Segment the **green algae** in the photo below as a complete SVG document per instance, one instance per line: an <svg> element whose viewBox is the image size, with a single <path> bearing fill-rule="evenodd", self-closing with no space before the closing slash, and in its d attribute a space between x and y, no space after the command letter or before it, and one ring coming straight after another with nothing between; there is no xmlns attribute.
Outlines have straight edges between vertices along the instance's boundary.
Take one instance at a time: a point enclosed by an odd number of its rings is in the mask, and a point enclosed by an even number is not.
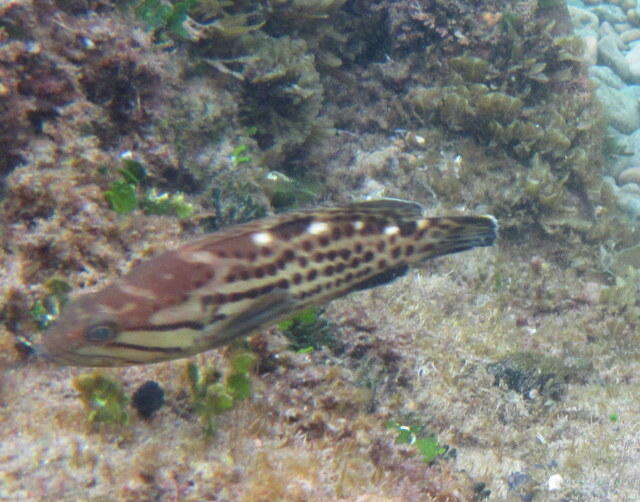
<svg viewBox="0 0 640 502"><path fill-rule="evenodd" d="M212 436L216 430L216 417L222 413L231 409L240 401L247 399L251 396L251 384L250 373L255 366L257 359L256 355L246 350L235 350L229 358L229 370L225 377L217 370L210 367L202 369L192 362L187 363L185 374L190 389L193 409L200 418L205 436Z"/></svg>
<svg viewBox="0 0 640 502"><path fill-rule="evenodd" d="M300 352L310 349L314 350L326 346L335 352L339 352L343 347L343 345L334 333L335 329L327 319L322 316L322 310L318 308L312 307L299 312L292 317L278 324L280 330L290 341L289 349Z"/></svg>
<svg viewBox="0 0 640 502"><path fill-rule="evenodd" d="M108 377L100 373L96 372L91 374L82 374L76 377L73 382L74 387L80 392L80 398L84 405L87 412L87 418L90 424L104 424L127 425L129 421L129 416L126 408L129 402L129 398L125 394L121 384L115 380Z"/></svg>

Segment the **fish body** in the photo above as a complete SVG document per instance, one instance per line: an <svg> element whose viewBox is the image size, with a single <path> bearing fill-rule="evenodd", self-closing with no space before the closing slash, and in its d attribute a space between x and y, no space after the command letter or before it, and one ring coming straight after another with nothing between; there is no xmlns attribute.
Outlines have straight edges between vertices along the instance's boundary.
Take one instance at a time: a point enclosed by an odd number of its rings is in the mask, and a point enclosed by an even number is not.
<svg viewBox="0 0 640 502"><path fill-rule="evenodd" d="M352 292L386 283L406 273L410 265L427 259L494 243L497 232L497 221L491 216L428 217L418 203L391 199L357 203L337 208L292 212L230 227L194 240L140 264L112 284L97 292L83 295L68 305L44 337L44 352L60 363L83 366L117 366L150 363L185 357L225 344L238 337L248 335L312 305L319 305Z"/></svg>

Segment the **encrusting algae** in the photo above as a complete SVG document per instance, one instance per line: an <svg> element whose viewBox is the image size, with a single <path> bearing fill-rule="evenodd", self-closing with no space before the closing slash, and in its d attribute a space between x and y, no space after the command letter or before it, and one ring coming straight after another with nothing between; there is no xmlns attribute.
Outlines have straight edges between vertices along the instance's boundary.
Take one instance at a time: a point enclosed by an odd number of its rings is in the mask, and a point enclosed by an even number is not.
<svg viewBox="0 0 640 502"><path fill-rule="evenodd" d="M136 267L119 281L97 293L83 296L70 305L44 337L46 352L56 360L73 365L94 366L116 366L157 362L189 356L227 343L238 337L250 334L298 311L356 291L387 283L407 272L409 265L439 256L493 244L497 235L497 221L491 216L426 217L424 208L416 203L394 199L384 199L358 203L336 208L295 212L232 227L185 244Z"/></svg>

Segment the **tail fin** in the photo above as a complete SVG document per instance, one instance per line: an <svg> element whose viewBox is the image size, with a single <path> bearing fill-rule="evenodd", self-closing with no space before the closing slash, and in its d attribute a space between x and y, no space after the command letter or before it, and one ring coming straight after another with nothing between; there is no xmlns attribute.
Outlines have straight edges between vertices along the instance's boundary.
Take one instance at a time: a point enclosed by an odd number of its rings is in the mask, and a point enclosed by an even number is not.
<svg viewBox="0 0 640 502"><path fill-rule="evenodd" d="M497 238L498 224L495 218L489 215L478 216L440 217L428 218L428 224L425 235L420 241L425 244L422 248L425 252L421 254L424 259L430 259L438 256L460 252L476 247L492 246Z"/></svg>

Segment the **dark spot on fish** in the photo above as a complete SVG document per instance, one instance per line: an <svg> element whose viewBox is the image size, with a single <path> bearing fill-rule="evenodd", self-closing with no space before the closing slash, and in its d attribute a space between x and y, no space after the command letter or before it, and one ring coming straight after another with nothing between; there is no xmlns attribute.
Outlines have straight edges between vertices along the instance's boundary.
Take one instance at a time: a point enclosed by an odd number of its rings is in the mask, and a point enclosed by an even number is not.
<svg viewBox="0 0 640 502"><path fill-rule="evenodd" d="M243 252L241 250L237 250L237 249L233 251L233 254L234 258L238 259L242 259L244 256Z"/></svg>
<svg viewBox="0 0 640 502"><path fill-rule="evenodd" d="M337 273L341 273L345 269L346 265L344 263L340 263L336 265L336 271Z"/></svg>
<svg viewBox="0 0 640 502"><path fill-rule="evenodd" d="M395 247L392 249L391 256L395 259L396 259L400 256L401 252L401 248L399 247Z"/></svg>
<svg viewBox="0 0 640 502"><path fill-rule="evenodd" d="M361 261L360 258L356 257L354 257L349 264L349 266L353 268L357 268L360 264Z"/></svg>
<svg viewBox="0 0 640 502"><path fill-rule="evenodd" d="M413 245L407 245L405 249L405 256L410 256L414 253L414 249L415 250Z"/></svg>
<svg viewBox="0 0 640 502"><path fill-rule="evenodd" d="M306 257L301 256L301 257L298 258L298 263L301 268L305 268L308 264L308 261Z"/></svg>
<svg viewBox="0 0 640 502"><path fill-rule="evenodd" d="M380 229L378 225L373 221L371 220L367 220L361 230L360 234L364 236L380 233Z"/></svg>
<svg viewBox="0 0 640 502"><path fill-rule="evenodd" d="M267 284L261 288L261 292L264 296L265 295L271 292L275 288L275 284Z"/></svg>
<svg viewBox="0 0 640 502"><path fill-rule="evenodd" d="M222 250L220 250L216 252L216 256L219 258L223 258L221 259L227 258L227 255L226 251Z"/></svg>
<svg viewBox="0 0 640 502"><path fill-rule="evenodd" d="M349 224L344 226L344 233L345 237L349 238L353 237L354 233L355 233L355 229L353 225L354 224Z"/></svg>
<svg viewBox="0 0 640 502"><path fill-rule="evenodd" d="M345 275L345 281L349 282L350 281L353 279L353 273L350 272Z"/></svg>
<svg viewBox="0 0 640 502"><path fill-rule="evenodd" d="M385 259L382 259L378 261L378 265L379 269L385 269L387 267L387 263Z"/></svg>
<svg viewBox="0 0 640 502"><path fill-rule="evenodd" d="M339 226L334 226L332 230L332 238L333 240L337 240L341 238L342 231L341 230Z"/></svg>
<svg viewBox="0 0 640 502"><path fill-rule="evenodd" d="M333 250L332 250L327 253L327 257L329 261L333 261L336 259L337 255L337 251Z"/></svg>
<svg viewBox="0 0 640 502"><path fill-rule="evenodd" d="M281 289L288 289L290 285L289 286L289 281L285 279L282 279L277 283L277 287Z"/></svg>
<svg viewBox="0 0 640 502"><path fill-rule="evenodd" d="M370 262L373 258L374 256L372 252L371 251L367 251L364 255L363 260L364 263Z"/></svg>
<svg viewBox="0 0 640 502"><path fill-rule="evenodd" d="M302 276L300 273L296 273L293 277L293 283L296 285L300 284L302 281Z"/></svg>
<svg viewBox="0 0 640 502"><path fill-rule="evenodd" d="M308 281L312 281L316 279L317 275L317 270L313 269L307 273L307 279Z"/></svg>
<svg viewBox="0 0 640 502"><path fill-rule="evenodd" d="M231 283L235 281L237 278L236 274L232 272L233 273L228 274L225 279L227 283Z"/></svg>
<svg viewBox="0 0 640 502"><path fill-rule="evenodd" d="M329 237L325 235L321 235L318 240L319 244L321 247L325 247L329 245L330 241Z"/></svg>
<svg viewBox="0 0 640 502"><path fill-rule="evenodd" d="M243 299L243 292L236 292L228 294L228 302L232 302L231 303L239 301Z"/></svg>
<svg viewBox="0 0 640 502"><path fill-rule="evenodd" d="M264 277L265 273L264 269L262 267L258 267L253 271L255 279L256 278L259 279L263 277Z"/></svg>
<svg viewBox="0 0 640 502"><path fill-rule="evenodd" d="M434 246L433 244L426 244L420 248L420 252L423 253L427 253L432 251Z"/></svg>
<svg viewBox="0 0 640 502"><path fill-rule="evenodd" d="M402 223L398 225L400 230L400 235L403 237L407 237L414 233L415 233L416 229L417 229L417 225L415 221L408 221Z"/></svg>
<svg viewBox="0 0 640 502"><path fill-rule="evenodd" d="M313 250L314 246L314 245L313 241L309 240L304 240L301 245L304 251L309 252Z"/></svg>
<svg viewBox="0 0 640 502"><path fill-rule="evenodd" d="M227 315L225 314L216 314L216 315L212 317L210 322L212 323L221 321L225 319L226 319Z"/></svg>
<svg viewBox="0 0 640 502"><path fill-rule="evenodd" d="M261 295L261 288L252 288L254 289L247 290L245 293L246 298L252 299L256 298Z"/></svg>
<svg viewBox="0 0 640 502"><path fill-rule="evenodd" d="M214 301L214 303L219 305L222 304L226 303L226 295L220 293L213 295Z"/></svg>
<svg viewBox="0 0 640 502"><path fill-rule="evenodd" d="M264 257L270 257L273 253L273 249L272 249L268 247L263 247L261 248L260 249L260 254Z"/></svg>
<svg viewBox="0 0 640 502"><path fill-rule="evenodd" d="M295 254L293 250L291 249L286 249L283 253L281 259L287 262L293 261L295 258Z"/></svg>
<svg viewBox="0 0 640 502"><path fill-rule="evenodd" d="M311 215L290 221L281 223L273 227L271 231L277 238L288 241L305 233L314 219Z"/></svg>
<svg viewBox="0 0 640 502"><path fill-rule="evenodd" d="M253 262L257 259L257 255L255 252L251 251L249 252L248 252L246 257L248 261Z"/></svg>
<svg viewBox="0 0 640 502"><path fill-rule="evenodd" d="M379 241L376 248L378 252L383 253L386 247L386 242L382 240L383 241Z"/></svg>
<svg viewBox="0 0 640 502"><path fill-rule="evenodd" d="M268 264L267 266L266 264L266 270L267 274L272 275L276 275L277 271L277 269L276 265L272 264Z"/></svg>
<svg viewBox="0 0 640 502"><path fill-rule="evenodd" d="M241 280L248 280L250 277L250 273L248 269L243 269L239 272L239 276Z"/></svg>
<svg viewBox="0 0 640 502"><path fill-rule="evenodd" d="M362 243L359 242L355 244L354 251L357 255L358 254L362 253L363 249L363 247Z"/></svg>
<svg viewBox="0 0 640 502"><path fill-rule="evenodd" d="M351 255L351 250L347 249L343 249L340 251L340 255L344 260L348 260Z"/></svg>
<svg viewBox="0 0 640 502"><path fill-rule="evenodd" d="M320 252L313 254L313 260L318 263L321 263L325 258L325 254Z"/></svg>
<svg viewBox="0 0 640 502"><path fill-rule="evenodd" d="M333 265L328 265L328 266L324 268L323 273L326 276L330 276L334 274L335 268Z"/></svg>

